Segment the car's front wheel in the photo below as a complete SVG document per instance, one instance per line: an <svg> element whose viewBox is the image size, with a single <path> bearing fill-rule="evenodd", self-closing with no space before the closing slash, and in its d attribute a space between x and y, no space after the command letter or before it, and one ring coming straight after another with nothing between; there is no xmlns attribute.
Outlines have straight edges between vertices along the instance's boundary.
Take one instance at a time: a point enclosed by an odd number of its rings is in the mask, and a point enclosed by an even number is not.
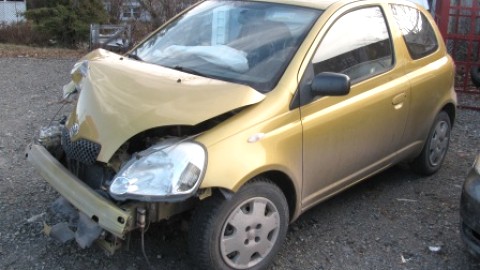
<svg viewBox="0 0 480 270"><path fill-rule="evenodd" d="M289 217L288 207L285 197L282 192L277 186L266 179L256 179L247 184L231 197L227 199L220 194L214 194L199 205L193 216L190 226L189 241L190 256L198 268L203 269L266 269L278 251L286 235Z"/></svg>
<svg viewBox="0 0 480 270"><path fill-rule="evenodd" d="M449 115L445 111L441 111L436 117L426 142L421 153L411 164L412 169L416 172L423 175L431 175L439 170L443 162L449 146L451 127L451 123Z"/></svg>

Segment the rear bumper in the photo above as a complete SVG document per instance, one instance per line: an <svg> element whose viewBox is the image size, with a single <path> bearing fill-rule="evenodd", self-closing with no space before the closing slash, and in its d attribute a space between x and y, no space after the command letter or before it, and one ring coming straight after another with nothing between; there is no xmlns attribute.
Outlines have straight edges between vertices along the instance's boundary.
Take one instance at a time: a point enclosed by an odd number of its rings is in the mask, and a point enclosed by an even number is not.
<svg viewBox="0 0 480 270"><path fill-rule="evenodd" d="M48 183L64 197L81 212L85 214L91 219L97 222L99 226L118 237L123 238L128 231L134 219L134 211L128 209L124 210L98 194L89 187L69 171L42 146L34 143L30 145L27 151L27 159L37 170Z"/></svg>

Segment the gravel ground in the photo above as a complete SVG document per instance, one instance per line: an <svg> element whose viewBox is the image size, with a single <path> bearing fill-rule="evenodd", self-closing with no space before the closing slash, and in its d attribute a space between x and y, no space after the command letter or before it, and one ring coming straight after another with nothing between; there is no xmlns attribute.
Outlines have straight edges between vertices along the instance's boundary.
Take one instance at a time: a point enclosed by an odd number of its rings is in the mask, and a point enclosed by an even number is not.
<svg viewBox="0 0 480 270"><path fill-rule="evenodd" d="M360 184L307 212L290 227L286 242L277 257L271 269L480 269L480 263L471 258L465 250L459 234L459 199L463 180L480 146L480 111L459 110L453 133L450 151L440 172L433 176L424 178L415 175L404 166L397 166ZM73 243L59 244L43 235L44 213L57 195L24 159L24 150L36 130L47 123L59 108L57 101L61 92L61 86L68 81L68 73L75 60L52 60L24 58L0 58L0 210L2 214L0 221L0 269L146 269L147 265L142 255L139 235L133 235L129 249L108 257L99 247L82 250ZM146 236L146 252L156 269L191 269L186 252L186 232L174 230L174 224L151 227ZM470 101L480 106L480 96L466 97Z"/></svg>

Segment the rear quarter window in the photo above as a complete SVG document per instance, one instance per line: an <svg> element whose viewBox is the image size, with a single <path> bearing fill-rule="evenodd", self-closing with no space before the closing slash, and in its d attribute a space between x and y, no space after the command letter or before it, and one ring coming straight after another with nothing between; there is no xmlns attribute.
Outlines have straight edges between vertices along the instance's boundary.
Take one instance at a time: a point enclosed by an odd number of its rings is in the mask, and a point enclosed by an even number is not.
<svg viewBox="0 0 480 270"><path fill-rule="evenodd" d="M396 4L391 4L392 11L397 24L401 31L410 55L413 60L422 58L436 51L438 47L438 42L433 27L423 13L418 10L418 9L408 6Z"/></svg>

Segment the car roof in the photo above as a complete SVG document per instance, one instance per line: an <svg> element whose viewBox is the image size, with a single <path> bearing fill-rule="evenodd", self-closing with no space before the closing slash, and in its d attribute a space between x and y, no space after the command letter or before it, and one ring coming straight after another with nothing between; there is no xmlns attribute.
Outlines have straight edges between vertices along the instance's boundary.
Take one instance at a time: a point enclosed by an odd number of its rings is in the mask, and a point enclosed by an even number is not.
<svg viewBox="0 0 480 270"><path fill-rule="evenodd" d="M328 8L333 3L341 1L342 0L255 0L253 1L270 2L286 4L301 6L310 7L312 8L324 10Z"/></svg>
<svg viewBox="0 0 480 270"><path fill-rule="evenodd" d="M363 0L352 0L348 1L338 0L252 0L255 1L267 2L280 3L294 5L308 7L323 10L325 10L330 6L335 3L340 2L344 2L344 3L361 1ZM396 2L404 4L410 4L417 3L420 1L412 0L398 0L394 2ZM382 2L384 1L378 0L378 2Z"/></svg>

